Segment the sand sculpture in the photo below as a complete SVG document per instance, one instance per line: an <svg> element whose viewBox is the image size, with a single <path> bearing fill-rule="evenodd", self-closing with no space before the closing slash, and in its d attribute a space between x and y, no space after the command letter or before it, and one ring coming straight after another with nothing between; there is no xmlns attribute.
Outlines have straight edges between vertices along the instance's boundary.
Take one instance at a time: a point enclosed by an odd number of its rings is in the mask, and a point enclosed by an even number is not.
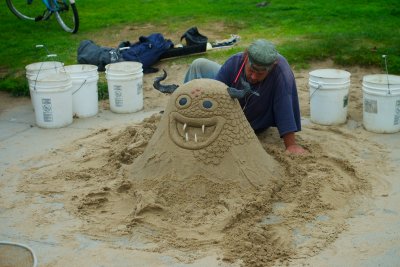
<svg viewBox="0 0 400 267"><path fill-rule="evenodd" d="M227 90L227 86L218 81L207 79L197 79L181 86L174 91L158 126L143 154L135 160L132 166L134 179L142 180L153 180L171 176L182 180L198 176L207 177L218 183L233 183L239 185L241 189L255 188L268 185L279 177L278 165L271 156L265 152L245 117L237 100L231 97Z"/></svg>
<svg viewBox="0 0 400 267"><path fill-rule="evenodd" d="M215 81L199 80L180 87L166 99L170 100L163 115L156 115L116 132L103 128L62 148L38 155L21 165L8 167L5 181L12 180L21 173L25 176L17 190L28 197L13 199L15 192L7 184L4 198L6 207L16 207L29 221L27 225L17 223L17 228L31 236L45 237L50 233L69 251L74 251L79 237L96 242L94 258L100 260L118 252L122 257L142 255L142 251L160 253L147 258L149 266L158 265L151 259L174 258L178 265L215 254L220 256L222 266L241 261L243 266L264 266L307 265L308 259L330 245L347 227L347 218L360 222L371 210L370 196L387 198L389 188L382 181L382 175L395 172L385 147L373 141L372 135L355 122L340 126L330 127L306 123L298 138L310 153L299 157L286 154L276 131L272 129L256 138L241 113L237 101L228 94L225 86ZM362 89L352 91L350 117L362 119ZM307 71L297 77L306 115L309 95ZM75 257L75 266L85 265L88 259ZM209 122L222 122L217 135ZM58 258L48 264L64 266L65 260ZM363 72L359 72L352 79L359 80ZM370 223L360 228L370 230ZM32 224L36 225L35 232L30 232ZM172 139L174 126L178 133ZM87 252L92 253L93 246L89 246ZM151 91L156 99L159 93Z"/></svg>

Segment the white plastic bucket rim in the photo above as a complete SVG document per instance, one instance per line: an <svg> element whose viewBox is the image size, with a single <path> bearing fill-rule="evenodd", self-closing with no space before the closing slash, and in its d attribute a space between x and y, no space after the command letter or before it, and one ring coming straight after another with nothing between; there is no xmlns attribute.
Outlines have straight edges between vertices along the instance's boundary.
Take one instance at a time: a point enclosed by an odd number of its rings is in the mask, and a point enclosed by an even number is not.
<svg viewBox="0 0 400 267"><path fill-rule="evenodd" d="M105 74L108 75L120 76L133 75L141 74L143 73L142 70L134 72L130 72L126 71L127 72L119 71L107 71L106 69Z"/></svg>
<svg viewBox="0 0 400 267"><path fill-rule="evenodd" d="M97 72L98 68L96 65L86 64L76 64L74 65L66 65L64 68L66 72L71 73L82 73L93 72Z"/></svg>
<svg viewBox="0 0 400 267"><path fill-rule="evenodd" d="M73 65L69 65L65 66L63 70L61 70L61 73L64 73L70 76L73 86L74 90L72 93L73 95L79 91L80 90L85 88L85 85L88 85L94 82L98 83L97 82L99 78L98 72L98 68L96 65L88 64L77 64Z"/></svg>
<svg viewBox="0 0 400 267"><path fill-rule="evenodd" d="M71 90L72 86L72 84L71 83L66 85L54 87L49 86L43 87L45 86L38 85L35 87L33 87L33 86L29 88L31 92L42 93L56 93L63 92L69 90Z"/></svg>
<svg viewBox="0 0 400 267"><path fill-rule="evenodd" d="M107 73L111 73L115 74L122 73L132 73L130 74L138 73L142 72L142 63L133 61L123 61L121 62L111 63L105 66L105 69Z"/></svg>
<svg viewBox="0 0 400 267"><path fill-rule="evenodd" d="M348 72L343 70L335 69L319 69L309 72L310 78L308 78L314 82L318 82L335 83L344 83L348 81L349 81L351 74Z"/></svg>
<svg viewBox="0 0 400 267"><path fill-rule="evenodd" d="M367 75L363 77L363 83L362 81L363 91L367 92L371 94L383 96L400 95L400 76L383 74L376 74L372 75Z"/></svg>
<svg viewBox="0 0 400 267"><path fill-rule="evenodd" d="M35 90L40 90L63 91L67 90L71 87L72 83L69 75L68 75L64 73L57 73L53 74L45 73L44 74L40 74L38 75L38 79L30 80L29 85L30 89Z"/></svg>
<svg viewBox="0 0 400 267"><path fill-rule="evenodd" d="M26 66L25 69L27 74L37 73L38 72L50 70L54 70L57 72L61 69L62 69L64 65L62 62L54 61L43 61L45 62L40 62L32 63Z"/></svg>
<svg viewBox="0 0 400 267"><path fill-rule="evenodd" d="M130 72L126 71L127 72L119 71L105 71L105 74L116 75L116 76L120 75L121 76L130 75L134 75L142 73L142 70L134 72Z"/></svg>
<svg viewBox="0 0 400 267"><path fill-rule="evenodd" d="M78 78L80 79L74 78L76 79L71 79L74 83L74 81L91 82L98 81L99 77L97 76L89 76L85 78Z"/></svg>
<svg viewBox="0 0 400 267"><path fill-rule="evenodd" d="M363 84L363 92L367 93L368 94L380 96L388 96L386 97L396 96L400 95L400 89L393 90L393 89L388 90L387 88L385 89L369 87Z"/></svg>
<svg viewBox="0 0 400 267"><path fill-rule="evenodd" d="M106 79L109 80L125 80L135 80L143 76L143 74L141 71L140 73L130 74L120 74L106 73Z"/></svg>
<svg viewBox="0 0 400 267"><path fill-rule="evenodd" d="M363 83L370 83L377 86L383 86L387 88L388 84L390 85L388 86L400 87L400 76L388 74L375 74L371 75L367 75L363 77Z"/></svg>
<svg viewBox="0 0 400 267"><path fill-rule="evenodd" d="M38 79L40 79L49 75L53 75L60 72L63 67L63 63L56 61L45 61L43 62L38 62L30 64L25 67L26 71L26 77L28 81L29 86L31 87L31 86L36 84Z"/></svg>
<svg viewBox="0 0 400 267"><path fill-rule="evenodd" d="M79 78L79 79L77 78L73 78L70 80L75 81L83 81L90 82L97 81L99 77L100 76L89 76L87 77Z"/></svg>
<svg viewBox="0 0 400 267"><path fill-rule="evenodd" d="M341 83L332 83L318 82L314 82L310 80L308 86L309 84L310 89L342 89L349 88L350 86L350 81Z"/></svg>
<svg viewBox="0 0 400 267"><path fill-rule="evenodd" d="M37 258L32 248L31 248L27 245L19 243L13 242L4 241L0 241L0 247L1 245L10 246L19 247L27 251L31 254L32 258L32 267L36 267L37 265Z"/></svg>
<svg viewBox="0 0 400 267"><path fill-rule="evenodd" d="M142 74L142 71L134 72L117 72L109 71L105 71L106 76L107 75L120 76L130 76L140 74Z"/></svg>
<svg viewBox="0 0 400 267"><path fill-rule="evenodd" d="M62 90L65 90L71 87L72 86L72 82L70 81L68 81L64 83L56 83L58 82L50 83L37 83L34 81L33 81L29 84L29 88L34 91L39 90L57 90L61 88L65 88ZM55 89L56 88L58 89Z"/></svg>
<svg viewBox="0 0 400 267"><path fill-rule="evenodd" d="M39 74L35 80L39 82L63 82L71 80L69 75L65 73L57 73L53 74L47 73L42 73L44 74Z"/></svg>
<svg viewBox="0 0 400 267"><path fill-rule="evenodd" d="M75 65L68 65L64 67L61 71L61 72L65 72L71 76L71 78L99 77L98 76L98 67L94 65L86 64L77 64Z"/></svg>

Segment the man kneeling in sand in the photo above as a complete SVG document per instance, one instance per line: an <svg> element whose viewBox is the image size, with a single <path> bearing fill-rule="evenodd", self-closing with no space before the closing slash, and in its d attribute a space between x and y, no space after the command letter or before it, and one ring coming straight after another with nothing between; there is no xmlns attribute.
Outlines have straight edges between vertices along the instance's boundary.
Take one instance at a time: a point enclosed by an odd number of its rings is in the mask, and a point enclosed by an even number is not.
<svg viewBox="0 0 400 267"><path fill-rule="evenodd" d="M253 93L248 94L243 98L238 100L246 117L256 134L260 133L271 127L277 127L280 135L284 142L287 151L296 154L302 154L306 152L304 148L297 144L295 138L295 132L301 131L301 120L297 89L293 73L286 59L278 53L273 44L263 38L255 41L243 52L238 53L230 57L222 66L215 62L202 58L194 60L185 76L185 83L193 79L206 78L215 79L220 81L231 87L244 90L245 83L250 84Z"/></svg>

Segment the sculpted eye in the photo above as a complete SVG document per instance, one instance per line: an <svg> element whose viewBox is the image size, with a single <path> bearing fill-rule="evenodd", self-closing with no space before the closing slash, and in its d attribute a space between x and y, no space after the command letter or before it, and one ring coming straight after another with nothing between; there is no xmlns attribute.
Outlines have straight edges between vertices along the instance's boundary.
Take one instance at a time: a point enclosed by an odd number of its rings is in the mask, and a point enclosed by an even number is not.
<svg viewBox="0 0 400 267"><path fill-rule="evenodd" d="M186 107L190 106L191 102L191 98L187 95L183 95L179 96L176 100L176 106L179 108L188 108Z"/></svg>
<svg viewBox="0 0 400 267"><path fill-rule="evenodd" d="M209 109L213 106L213 103L211 101L207 100L206 100L204 101L203 102L203 106L204 108Z"/></svg>
<svg viewBox="0 0 400 267"><path fill-rule="evenodd" d="M205 100L204 98L200 104L202 109L208 111L212 111L216 109L217 107L218 102L213 99L207 98Z"/></svg>
<svg viewBox="0 0 400 267"><path fill-rule="evenodd" d="M179 100L179 104L182 106L186 105L188 101L187 98L182 98Z"/></svg>

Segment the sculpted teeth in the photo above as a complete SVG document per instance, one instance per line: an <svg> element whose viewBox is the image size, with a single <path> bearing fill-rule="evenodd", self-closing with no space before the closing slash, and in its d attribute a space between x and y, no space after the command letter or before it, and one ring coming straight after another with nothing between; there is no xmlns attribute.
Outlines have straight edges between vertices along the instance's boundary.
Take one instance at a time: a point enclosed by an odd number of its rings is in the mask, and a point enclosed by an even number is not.
<svg viewBox="0 0 400 267"><path fill-rule="evenodd" d="M189 141L189 137L188 132L185 132L185 131L187 127L187 123L184 123L182 128L185 134L185 139L187 143ZM194 140L197 144L198 140L197 135L195 132L194 136ZM205 131L205 125L202 125L202 132L204 135Z"/></svg>
<svg viewBox="0 0 400 267"><path fill-rule="evenodd" d="M189 137L187 131L185 134L185 139L187 143L189 141ZM195 132L194 137L194 141L197 143L198 142L197 138L197 134Z"/></svg>

